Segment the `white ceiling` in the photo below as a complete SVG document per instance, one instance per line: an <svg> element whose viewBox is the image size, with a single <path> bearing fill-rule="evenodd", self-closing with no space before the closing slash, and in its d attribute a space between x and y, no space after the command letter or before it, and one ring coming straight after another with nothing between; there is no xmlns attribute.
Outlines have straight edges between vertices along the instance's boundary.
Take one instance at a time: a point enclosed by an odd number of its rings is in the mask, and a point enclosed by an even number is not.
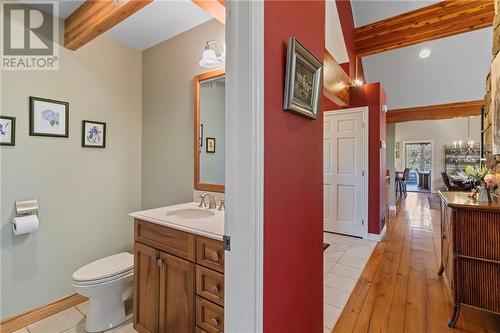
<svg viewBox="0 0 500 333"><path fill-rule="evenodd" d="M188 0L156 0L140 10L108 31L107 34L114 39L134 48L141 50L147 49L209 20L213 18L196 5Z"/></svg>
<svg viewBox="0 0 500 333"><path fill-rule="evenodd" d="M190 29L213 18L189 0L155 0L105 33L112 38L129 46L140 50L144 50ZM65 19L78 8L85 0L56 0L59 8L59 13L58 17ZM47 2L44 0L19 0L22 2L32 3L37 2Z"/></svg>
<svg viewBox="0 0 500 333"><path fill-rule="evenodd" d="M358 27L408 12L440 2L440 0L351 0L355 26Z"/></svg>
<svg viewBox="0 0 500 333"><path fill-rule="evenodd" d="M425 43L381 53L363 58L363 66L367 82L381 82L387 93L387 102L389 109L438 104L483 99L485 91L485 82L492 58L491 46L492 42L492 28L483 29ZM425 59L419 58L418 53L423 48L431 49L431 55Z"/></svg>
<svg viewBox="0 0 500 333"><path fill-rule="evenodd" d="M491 52L492 38L492 28L487 28L479 30L406 47L369 56L362 58L366 82L381 82L387 93L387 102L389 109L429 105L483 99L485 91L485 82L492 58ZM440 2L427 0L352 0L353 13L356 26L361 26ZM418 54L424 47L432 50L429 58L423 59L419 58Z"/></svg>
<svg viewBox="0 0 500 333"><path fill-rule="evenodd" d="M334 0L327 0L326 4L325 15L325 47L339 64L349 62L348 54L343 34L338 11L336 3Z"/></svg>

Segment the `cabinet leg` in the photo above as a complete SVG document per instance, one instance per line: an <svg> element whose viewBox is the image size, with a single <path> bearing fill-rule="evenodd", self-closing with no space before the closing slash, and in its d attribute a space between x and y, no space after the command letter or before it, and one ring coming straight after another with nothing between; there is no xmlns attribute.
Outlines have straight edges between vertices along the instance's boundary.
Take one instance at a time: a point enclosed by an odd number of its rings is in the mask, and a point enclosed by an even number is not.
<svg viewBox="0 0 500 333"><path fill-rule="evenodd" d="M444 270L444 266L442 262L441 263L437 274L441 276L443 274Z"/></svg>
<svg viewBox="0 0 500 333"><path fill-rule="evenodd" d="M451 317L448 323L448 327L450 328L454 328L458 319L460 310L460 305L454 305L453 308L453 312Z"/></svg>

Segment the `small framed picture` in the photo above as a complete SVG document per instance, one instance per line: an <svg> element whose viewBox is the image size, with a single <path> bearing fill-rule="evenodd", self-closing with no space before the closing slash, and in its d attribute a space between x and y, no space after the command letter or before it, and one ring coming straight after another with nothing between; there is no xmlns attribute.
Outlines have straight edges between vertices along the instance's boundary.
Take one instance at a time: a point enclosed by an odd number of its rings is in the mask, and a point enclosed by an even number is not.
<svg viewBox="0 0 500 333"><path fill-rule="evenodd" d="M82 123L82 147L95 148L105 148L106 138L106 123L102 122L83 120Z"/></svg>
<svg viewBox="0 0 500 333"><path fill-rule="evenodd" d="M211 138L207 137L206 140L206 153L215 153L215 146L216 142L215 138Z"/></svg>
<svg viewBox="0 0 500 333"><path fill-rule="evenodd" d="M60 137L69 138L69 103L67 102L59 101L31 96L29 99L30 107L30 112L29 123L30 125L29 136L35 136Z"/></svg>
<svg viewBox="0 0 500 333"><path fill-rule="evenodd" d="M291 37L288 42L285 84L284 109L314 119L318 119L319 101L321 89L322 62L320 61L295 38Z"/></svg>
<svg viewBox="0 0 500 333"><path fill-rule="evenodd" d="M4 116L0 116L0 145L11 146L15 146L15 136L16 118L14 117Z"/></svg>

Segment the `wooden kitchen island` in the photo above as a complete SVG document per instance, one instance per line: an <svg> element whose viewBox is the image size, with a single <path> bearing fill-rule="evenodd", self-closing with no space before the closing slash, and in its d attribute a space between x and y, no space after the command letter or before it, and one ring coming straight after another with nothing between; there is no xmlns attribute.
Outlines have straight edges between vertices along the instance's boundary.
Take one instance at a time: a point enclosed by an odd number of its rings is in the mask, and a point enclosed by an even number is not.
<svg viewBox="0 0 500 333"><path fill-rule="evenodd" d="M444 275L452 298L453 306L453 312L448 323L448 327L454 327L458 319L461 305L492 312L500 315L500 200L495 197L493 203L473 201L467 197L467 192L455 192L439 191L441 202L441 264L438 274Z"/></svg>

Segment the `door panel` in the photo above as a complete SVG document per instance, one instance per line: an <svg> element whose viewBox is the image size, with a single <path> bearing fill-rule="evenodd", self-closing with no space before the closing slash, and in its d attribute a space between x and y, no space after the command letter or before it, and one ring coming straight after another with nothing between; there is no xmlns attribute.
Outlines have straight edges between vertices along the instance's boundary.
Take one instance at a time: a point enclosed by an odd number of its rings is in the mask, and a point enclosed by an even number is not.
<svg viewBox="0 0 500 333"><path fill-rule="evenodd" d="M364 236L363 218L364 204L364 185L363 167L364 143L363 110L346 113L337 113L325 114L324 119L324 230L334 232L356 236Z"/></svg>
<svg viewBox="0 0 500 333"><path fill-rule="evenodd" d="M160 333L167 333L171 332L180 333L195 333L195 311L194 298L195 290L194 286L195 282L195 264L188 261L170 255L161 251L160 256L162 263L160 274Z"/></svg>
<svg viewBox="0 0 500 333"><path fill-rule="evenodd" d="M159 251L137 242L134 245L134 265L135 269L134 274L134 295L133 299L134 305L134 328L141 333L158 333L158 306L159 296L158 292L159 284L159 268L157 261Z"/></svg>

